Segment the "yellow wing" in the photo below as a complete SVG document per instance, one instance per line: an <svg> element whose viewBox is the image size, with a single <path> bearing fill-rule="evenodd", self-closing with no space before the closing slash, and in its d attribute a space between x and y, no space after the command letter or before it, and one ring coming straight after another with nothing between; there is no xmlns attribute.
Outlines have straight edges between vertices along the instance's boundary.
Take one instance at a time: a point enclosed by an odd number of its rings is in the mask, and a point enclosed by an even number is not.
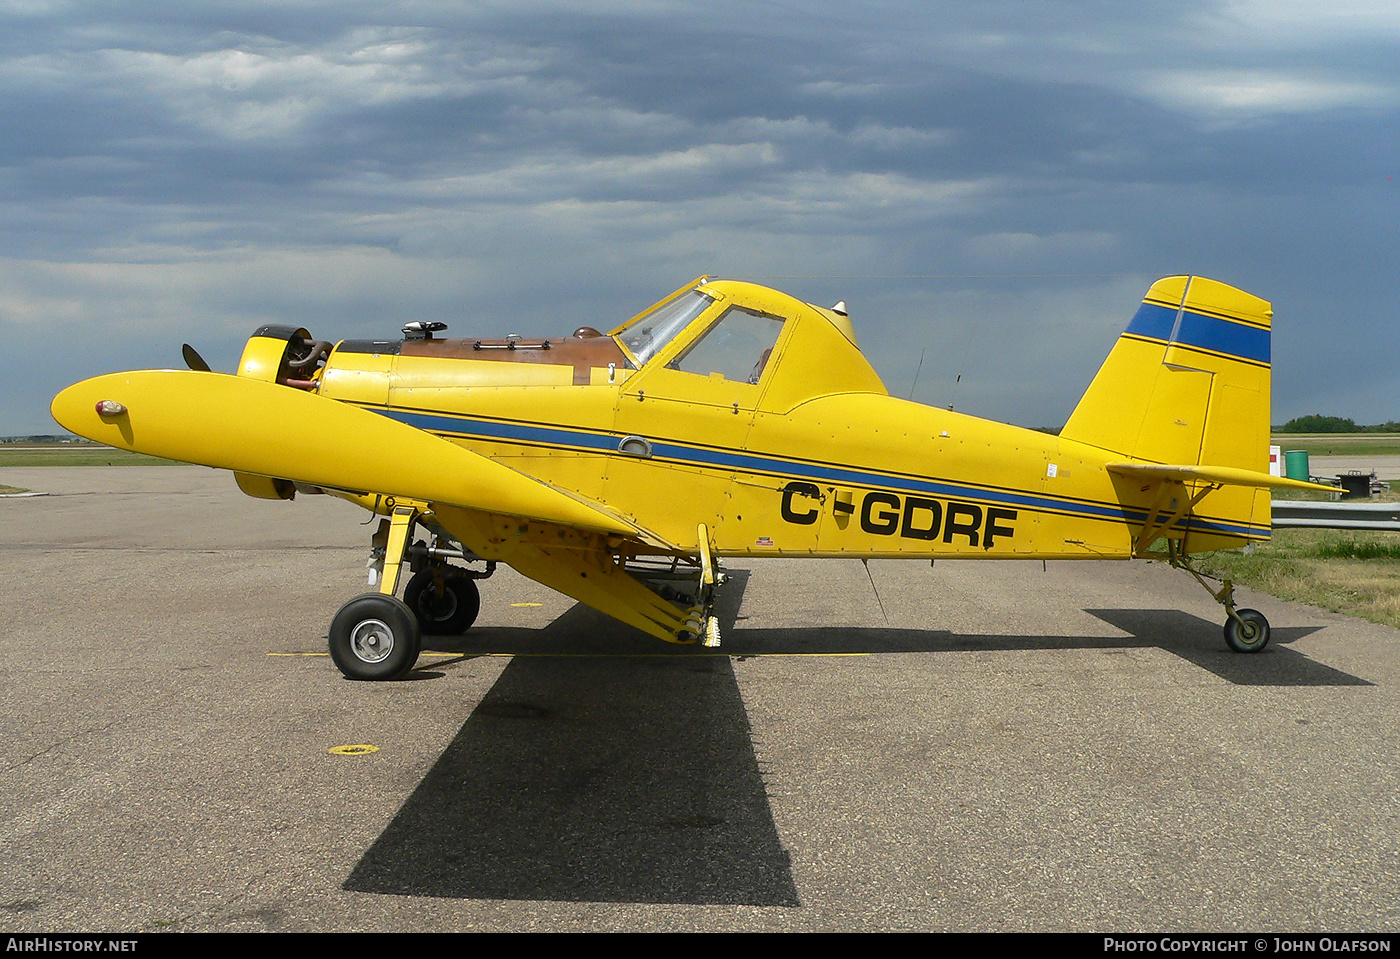
<svg viewBox="0 0 1400 959"><path fill-rule="evenodd" d="M190 371L141 371L100 376L69 387L53 399L52 414L68 430L110 446L208 466L342 490L379 492L401 498L469 507L489 512L531 518L591 531L651 539L644 530L605 509L430 434L360 408L287 387L231 375ZM104 401L120 404L124 412L105 416L96 409Z"/></svg>
<svg viewBox="0 0 1400 959"><path fill-rule="evenodd" d="M685 552L601 504L535 479L433 435L363 409L314 394L245 377L194 371L142 371L98 376L63 390L52 403L53 417L68 430L110 446L213 467L347 491L374 492L431 505L437 520L480 557L503 560L528 576L656 636L672 640L695 614L665 601L622 569L612 557L628 544L676 554Z"/></svg>

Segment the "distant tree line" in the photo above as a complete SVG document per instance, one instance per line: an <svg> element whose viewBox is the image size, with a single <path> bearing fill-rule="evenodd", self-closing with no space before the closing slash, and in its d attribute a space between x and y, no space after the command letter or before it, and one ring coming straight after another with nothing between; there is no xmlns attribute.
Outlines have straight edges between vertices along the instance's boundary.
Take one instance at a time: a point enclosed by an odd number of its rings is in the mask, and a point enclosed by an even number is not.
<svg viewBox="0 0 1400 959"><path fill-rule="evenodd" d="M50 434L35 434L31 435L14 435L0 437L0 443L7 444L22 443L27 444L92 444L89 440L69 434L60 435Z"/></svg>
<svg viewBox="0 0 1400 959"><path fill-rule="evenodd" d="M1278 433L1400 433L1400 422L1390 421L1383 424L1358 426L1352 419L1318 414L1314 414L1294 418L1274 430Z"/></svg>

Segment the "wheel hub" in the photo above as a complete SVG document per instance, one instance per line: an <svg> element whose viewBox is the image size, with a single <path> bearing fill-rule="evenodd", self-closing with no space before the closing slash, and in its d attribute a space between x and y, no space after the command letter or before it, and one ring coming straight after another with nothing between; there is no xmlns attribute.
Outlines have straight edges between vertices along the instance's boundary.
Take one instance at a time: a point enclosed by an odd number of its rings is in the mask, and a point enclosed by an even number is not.
<svg viewBox="0 0 1400 959"><path fill-rule="evenodd" d="M394 639L392 631L385 622L375 619L367 619L356 625L350 633L350 648L354 655L363 662L373 664L381 663L390 656L394 647Z"/></svg>
<svg viewBox="0 0 1400 959"><path fill-rule="evenodd" d="M444 589L440 597L435 595L430 591L426 591L424 601L420 603L420 607L425 607L428 615L433 619L439 621L449 620L456 613L458 604L455 594L449 589Z"/></svg>

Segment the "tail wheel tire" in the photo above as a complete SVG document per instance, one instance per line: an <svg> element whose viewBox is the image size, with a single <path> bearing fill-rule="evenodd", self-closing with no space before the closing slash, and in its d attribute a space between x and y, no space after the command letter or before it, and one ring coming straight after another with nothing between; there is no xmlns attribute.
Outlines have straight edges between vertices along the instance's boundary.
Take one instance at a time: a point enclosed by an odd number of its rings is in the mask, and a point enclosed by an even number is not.
<svg viewBox="0 0 1400 959"><path fill-rule="evenodd" d="M415 616L423 635L459 635L466 632L474 623L480 611L480 593L474 579L454 571L444 572L442 592L440 596L435 588L433 571L425 569L414 575L405 588L404 602Z"/></svg>
<svg viewBox="0 0 1400 959"><path fill-rule="evenodd" d="M1270 638L1270 626L1263 614L1254 609L1242 609L1236 611L1236 616L1229 617L1224 624L1224 636L1229 647L1238 653L1256 653L1265 648Z"/></svg>
<svg viewBox="0 0 1400 959"><path fill-rule="evenodd" d="M386 680L396 678L408 672L417 660L422 645L418 621L407 605L395 597L373 593L359 596L346 603L333 618L329 633L329 652L335 664L346 677L358 680Z"/></svg>

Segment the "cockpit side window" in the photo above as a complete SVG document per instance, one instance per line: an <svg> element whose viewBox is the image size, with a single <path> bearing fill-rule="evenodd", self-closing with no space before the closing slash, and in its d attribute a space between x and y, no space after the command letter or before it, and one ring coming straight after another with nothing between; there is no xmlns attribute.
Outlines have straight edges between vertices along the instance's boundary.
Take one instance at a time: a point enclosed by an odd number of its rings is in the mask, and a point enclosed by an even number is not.
<svg viewBox="0 0 1400 959"><path fill-rule="evenodd" d="M713 299L696 289L674 299L632 322L621 333L619 338L635 357L639 366L643 365L666 346L676 335L713 303Z"/></svg>
<svg viewBox="0 0 1400 959"><path fill-rule="evenodd" d="M702 375L719 374L725 379L744 383L757 384L766 366L782 329L784 319L735 306L730 308L681 356L669 364L670 368Z"/></svg>

